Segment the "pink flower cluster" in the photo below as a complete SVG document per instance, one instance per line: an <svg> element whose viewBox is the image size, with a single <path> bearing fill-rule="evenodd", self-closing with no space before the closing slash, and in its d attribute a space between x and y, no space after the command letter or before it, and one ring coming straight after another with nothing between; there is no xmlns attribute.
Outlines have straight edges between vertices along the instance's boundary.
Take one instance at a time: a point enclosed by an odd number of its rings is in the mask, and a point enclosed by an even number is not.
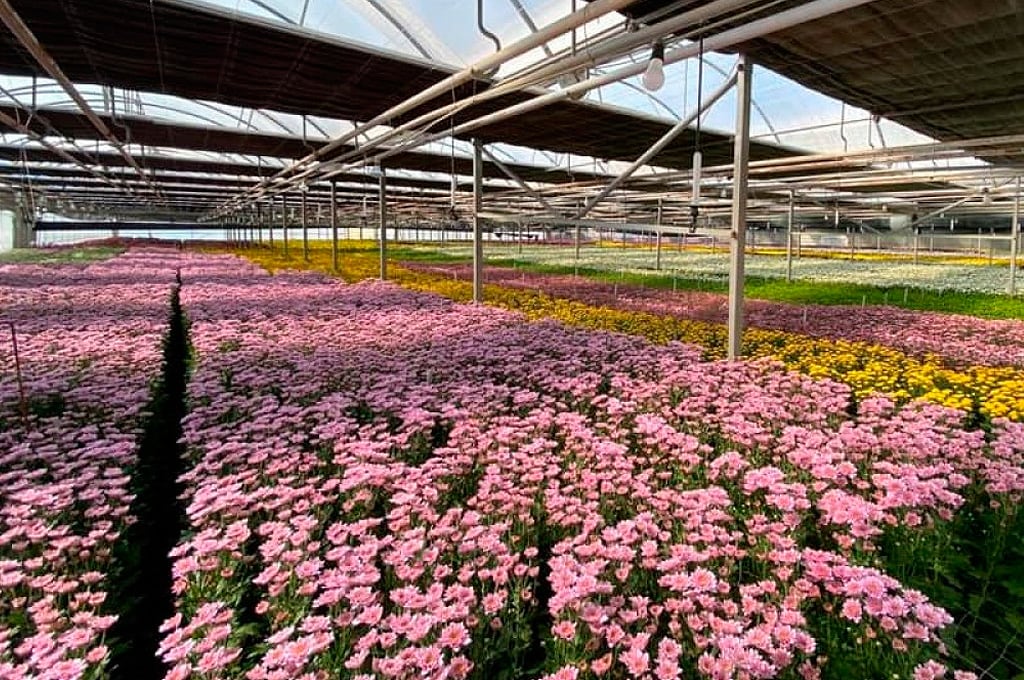
<svg viewBox="0 0 1024 680"><path fill-rule="evenodd" d="M946 673L938 633L951 622L948 614L886 571L885 548L895 540L922 545L941 537L944 525L982 488L1006 502L1017 502L1024 487L1024 426L998 421L989 435L966 429L960 412L917 403L900 409L884 399L867 400L851 416L849 388L788 373L769 363L702 362L696 347L655 346L633 337L575 330L485 307L468 306L374 282L348 286L310 274L268 275L230 256L190 256L183 264L183 298L197 355L184 430L192 469L185 475L189 531L173 552L178 614L167 622L161 652L175 678L460 678L514 668L521 677L728 678L819 677L830 655L831 632L865 641L864 654L884 654L922 678Z"/></svg>
<svg viewBox="0 0 1024 680"><path fill-rule="evenodd" d="M109 656L104 636L116 618L106 605L111 584L107 577L112 545L129 521L129 472L134 462L137 437L151 382L158 376L176 255L166 251L138 251L86 267L9 265L0 268L0 320L15 324L28 416L24 419L9 327L0 328L0 522L0 677L70 679L100 676Z"/></svg>
<svg viewBox="0 0 1024 680"><path fill-rule="evenodd" d="M953 365L972 365L1024 367L1024 322L1017 320L988 320L970 316L913 311L891 306L801 305L748 299L745 313L750 327L791 332L816 337L863 342L896 348L914 356L936 355ZM671 292L659 289L611 284L580 277L534 273L498 267L488 269L487 282L515 288L537 289L556 297L572 299L594 305L694 320L723 323L727 320L726 298L723 294L693 291ZM440 273L465 280L472 275L467 265L431 265L405 263L409 269Z"/></svg>

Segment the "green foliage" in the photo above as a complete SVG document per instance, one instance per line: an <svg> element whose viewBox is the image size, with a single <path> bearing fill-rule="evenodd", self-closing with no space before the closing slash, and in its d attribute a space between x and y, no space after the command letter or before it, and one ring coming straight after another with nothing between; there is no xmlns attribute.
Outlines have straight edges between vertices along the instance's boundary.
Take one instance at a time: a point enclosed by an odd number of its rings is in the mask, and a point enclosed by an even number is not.
<svg viewBox="0 0 1024 680"><path fill-rule="evenodd" d="M901 531L889 532L881 547L886 571L910 587L920 590L954 617L954 624L946 629L943 636L955 666L992 678L1024 678L1024 520L1019 509L1004 498L997 499L977 490L969 496L964 508L946 525L915 541L910 537L918 532Z"/></svg>
<svg viewBox="0 0 1024 680"><path fill-rule="evenodd" d="M71 248L39 248L17 249L0 253L0 264L24 264L57 265L95 262L109 259L124 252L124 248L107 246L84 246Z"/></svg>
<svg viewBox="0 0 1024 680"><path fill-rule="evenodd" d="M56 417L62 415L66 408L66 401L63 395L59 393L53 393L49 394L31 397L27 399L28 412L37 418Z"/></svg>

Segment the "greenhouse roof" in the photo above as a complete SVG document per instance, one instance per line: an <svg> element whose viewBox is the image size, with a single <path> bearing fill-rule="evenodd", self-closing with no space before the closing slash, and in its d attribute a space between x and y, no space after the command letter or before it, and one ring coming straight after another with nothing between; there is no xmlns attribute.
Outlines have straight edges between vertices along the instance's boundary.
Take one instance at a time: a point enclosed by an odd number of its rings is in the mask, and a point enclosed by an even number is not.
<svg viewBox="0 0 1024 680"><path fill-rule="evenodd" d="M756 62L807 87L901 124L938 140L956 140L1024 132L1024 7L1016 0L877 0L731 46L730 51L746 53ZM698 0L638 0L623 11L638 22L660 20L701 4ZM801 4L794 0L774 4L772 12ZM1019 161L1024 154L1011 158Z"/></svg>
<svg viewBox="0 0 1024 680"><path fill-rule="evenodd" d="M281 26L181 0L110 0L100 5L73 0L14 0L14 6L64 72L74 81L156 92L238 106L364 122L450 75L454 70L356 43ZM472 135L488 143L502 143L613 160L633 161L672 126L669 122L614 107L580 101L566 100L482 127ZM0 63L10 75L45 75L12 34L0 38ZM657 157L660 165L673 168L689 168L695 146L693 132L681 135ZM487 81L475 80L414 109L392 123L403 123L429 110L487 88ZM710 165L732 162L732 136L705 131L702 147ZM464 118L480 116L530 99L530 93L513 92L462 112ZM750 155L754 160L794 155L792 150L755 141Z"/></svg>
<svg viewBox="0 0 1024 680"><path fill-rule="evenodd" d="M376 137L395 136L380 146L392 187L464 191L472 171L470 138L486 143L483 174L490 189L527 196L537 191L557 194L564 206L585 199L667 133L709 93L727 82L735 57L724 52L743 52L760 65L753 80L751 150L753 193L785 200L790 182L817 204L828 193L836 205L858 191L877 207L875 195L991 191L1004 200L1007 179L976 159L1010 165L1024 158L1024 15L1017 0L877 0L790 23L665 66L667 88L655 94L637 86L638 77L610 78L581 97L554 96L579 79L601 77L647 62L649 41L592 61L585 70L509 88L506 82L584 46L633 34L622 14L630 15L641 31L687 12L706 11L711 19L664 31L667 50L692 48L701 32L710 39L822 3L811 0L638 0L579 29L544 41L486 74L481 69L468 79L370 127L362 124L499 49L528 37L585 4L574 0L480 0L481 15L471 0L43 0L9 0L9 5L94 111L85 111L16 30L4 31L0 43L0 158L7 158L6 177L46 178L35 186L59 186L58 178L87 178L97 168L138 166L162 183L174 182L177 171L222 177L192 184L225 187L225 199L258 195L239 191L272 174L287 173L290 190L302 188L306 171L373 189L375 178L357 167L378 162L362 149ZM637 201L674 200L685 214L688 173L699 138L709 192L725 200L732 169L736 94L728 91L699 117L700 135L691 124L620 187L621 203L635 190ZM395 127L466 97L498 91L504 92L405 133ZM962 139L967 151L939 147L935 156L889 154L889 150ZM472 129L449 131L485 115ZM310 155L344 136L329 152ZM523 106L544 94L544 106ZM953 171L923 178L917 171ZM984 145L975 138L1000 135Z"/></svg>
<svg viewBox="0 0 1024 680"><path fill-rule="evenodd" d="M735 46L735 50L746 52L753 60L808 87L900 123L941 141L1024 133L1024 5L1016 0L879 0Z"/></svg>
<svg viewBox="0 0 1024 680"><path fill-rule="evenodd" d="M159 121L146 117L97 115L108 127L119 130L126 140L146 146L290 159L298 159L327 144L324 139L261 133L224 127L217 128ZM30 118L22 117L29 128L40 134L56 131L73 139L99 140L101 136L84 114L58 109L37 109ZM405 151L390 157L388 163L392 168L449 174L453 168L458 175L472 175L472 160L461 156L452 157L423 151ZM558 169L511 163L504 164L526 180L556 183L593 179L602 175L582 170L569 171ZM485 161L484 176L492 178L505 178L504 173L493 163ZM0 104L0 113L17 118L19 107ZM0 132L15 132L13 128L0 122ZM356 146L346 145L345 150L354 151Z"/></svg>

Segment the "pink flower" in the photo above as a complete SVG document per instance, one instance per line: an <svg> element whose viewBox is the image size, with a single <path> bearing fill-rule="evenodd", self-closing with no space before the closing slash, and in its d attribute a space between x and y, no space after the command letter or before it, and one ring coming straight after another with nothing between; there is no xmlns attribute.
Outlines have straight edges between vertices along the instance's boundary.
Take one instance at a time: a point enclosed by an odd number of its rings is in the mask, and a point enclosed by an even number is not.
<svg viewBox="0 0 1024 680"><path fill-rule="evenodd" d="M938 680L944 677L947 669L944 665L932 660L930 660L914 668L913 680Z"/></svg>
<svg viewBox="0 0 1024 680"><path fill-rule="evenodd" d="M862 615L862 608L859 601L852 599L846 599L843 604L841 610L842 617L854 622L860 622Z"/></svg>
<svg viewBox="0 0 1024 680"><path fill-rule="evenodd" d="M455 650L460 649L470 643L470 636L463 623L453 623L445 626L438 638L438 643L445 647Z"/></svg>
<svg viewBox="0 0 1024 680"><path fill-rule="evenodd" d="M483 598L483 608L485 613L490 615L495 613L502 609L504 605L506 597L506 593L503 591L498 591L500 592L488 593Z"/></svg>
<svg viewBox="0 0 1024 680"><path fill-rule="evenodd" d="M602 657L591 662L590 666L591 670L595 675L600 676L604 675L610 668L613 661L613 657L611 653L603 655Z"/></svg>
<svg viewBox="0 0 1024 680"><path fill-rule="evenodd" d="M554 673L543 676L542 680L577 680L579 673L579 669L574 666L564 666Z"/></svg>
<svg viewBox="0 0 1024 680"><path fill-rule="evenodd" d="M619 659L626 667L630 674L635 677L640 677L649 670L650 662L650 658L648 653L641 648L637 647L630 647L627 651L620 655Z"/></svg>
<svg viewBox="0 0 1024 680"><path fill-rule="evenodd" d="M552 627L552 632L555 637L565 640L570 641L574 639L576 635L576 623L569 620L561 620Z"/></svg>

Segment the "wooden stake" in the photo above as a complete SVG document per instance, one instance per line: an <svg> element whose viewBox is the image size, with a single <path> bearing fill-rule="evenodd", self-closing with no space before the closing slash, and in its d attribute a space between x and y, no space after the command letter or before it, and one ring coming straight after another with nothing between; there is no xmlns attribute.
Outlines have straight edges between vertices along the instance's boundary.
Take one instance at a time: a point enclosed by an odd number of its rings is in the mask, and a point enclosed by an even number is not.
<svg viewBox="0 0 1024 680"><path fill-rule="evenodd" d="M16 373L16 377L19 393L20 411L24 428L27 430L29 426L28 413L28 404L26 399L24 386L20 363L20 359L17 341L15 323L9 322L12 343L15 362Z"/></svg>

